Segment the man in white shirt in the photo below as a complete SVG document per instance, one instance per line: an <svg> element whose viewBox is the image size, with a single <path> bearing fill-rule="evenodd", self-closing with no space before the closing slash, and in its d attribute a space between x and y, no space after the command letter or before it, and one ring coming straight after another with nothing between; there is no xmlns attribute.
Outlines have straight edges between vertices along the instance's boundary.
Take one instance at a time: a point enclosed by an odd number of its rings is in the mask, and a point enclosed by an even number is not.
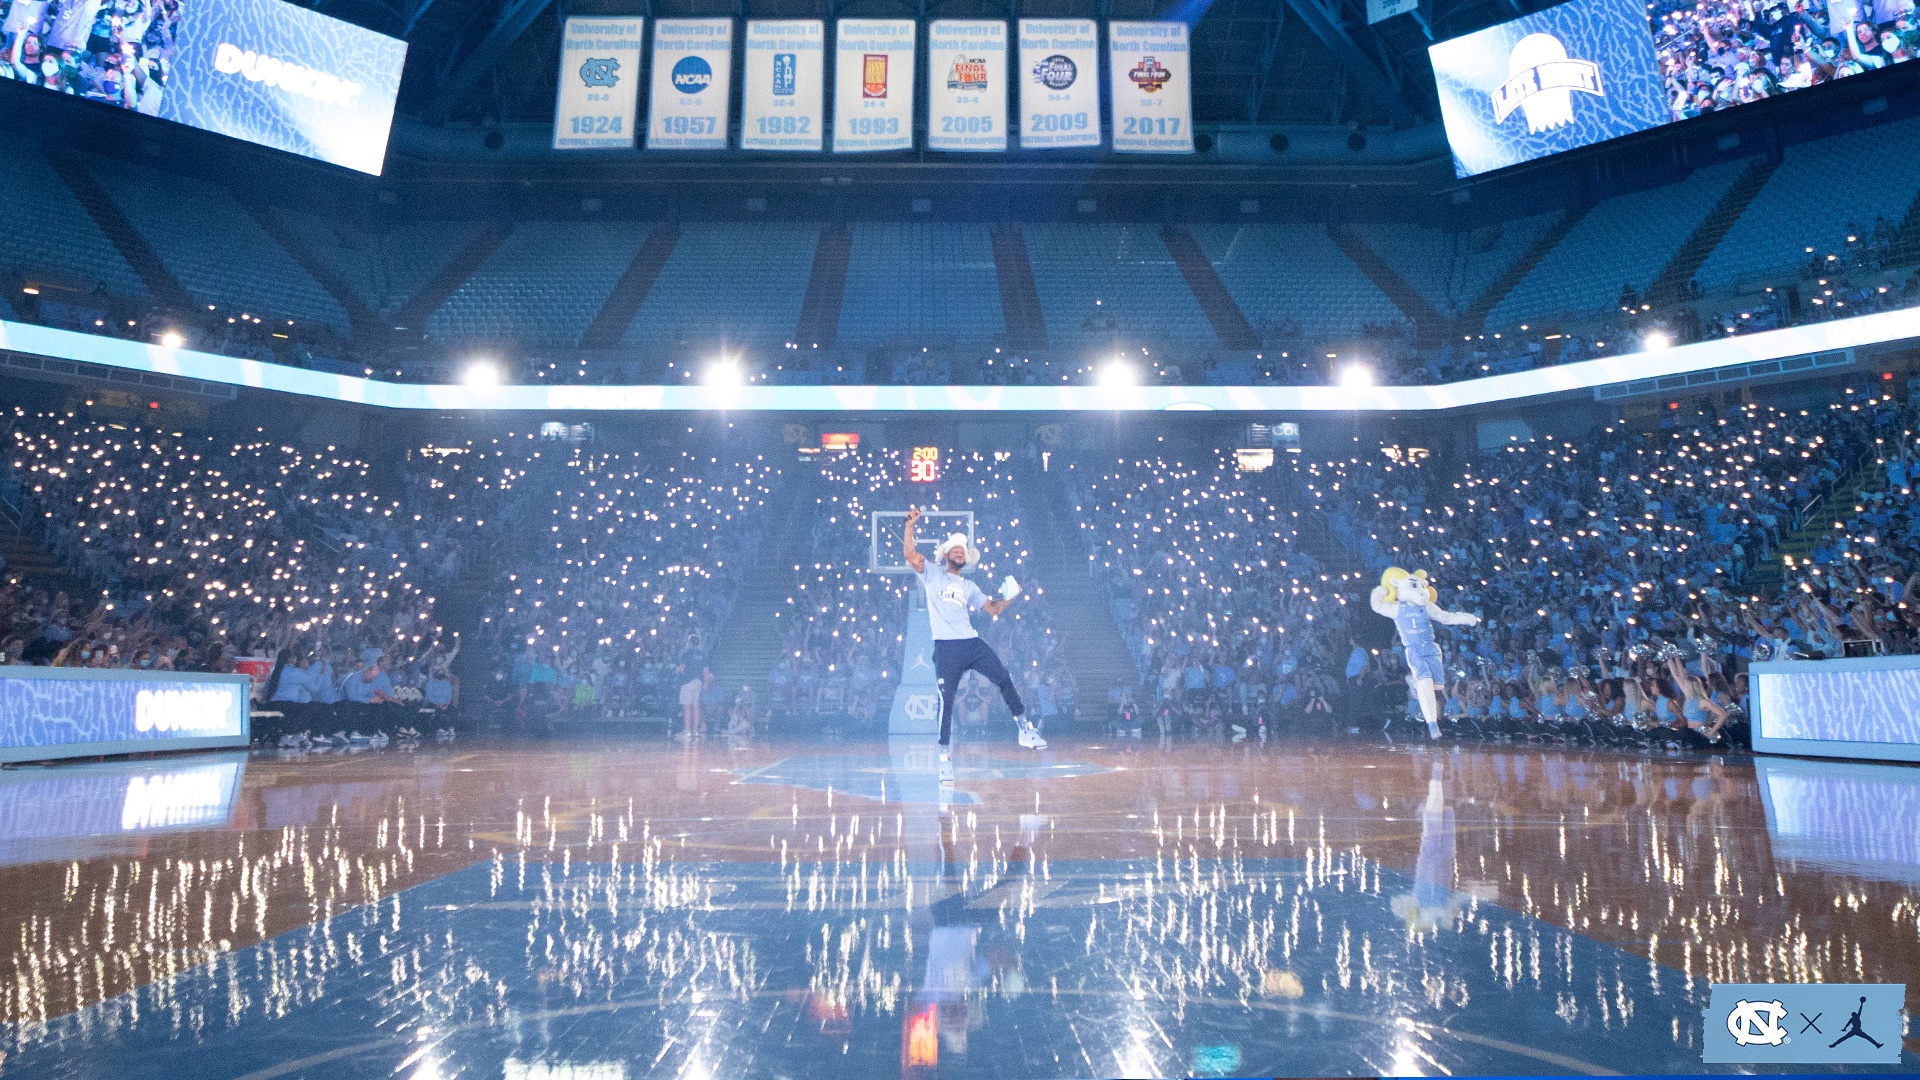
<svg viewBox="0 0 1920 1080"><path fill-rule="evenodd" d="M1013 680L994 650L981 640L971 624L971 611L982 610L995 618L1008 608L1018 593L991 600L961 573L970 563L966 536L955 533L939 544L931 561L918 551L915 530L922 511L913 507L907 515L903 538L905 559L925 590L934 648L933 658L940 700L940 782L952 784L951 743L952 716L960 680L968 670L977 671L999 689L1019 728L1020 745L1038 750L1048 745L1025 716L1026 711Z"/></svg>

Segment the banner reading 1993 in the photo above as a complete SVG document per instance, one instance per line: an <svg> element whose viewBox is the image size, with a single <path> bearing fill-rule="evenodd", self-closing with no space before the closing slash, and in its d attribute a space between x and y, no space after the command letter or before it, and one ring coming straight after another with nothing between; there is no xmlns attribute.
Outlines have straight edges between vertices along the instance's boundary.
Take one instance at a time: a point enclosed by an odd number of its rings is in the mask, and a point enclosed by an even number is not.
<svg viewBox="0 0 1920 1080"><path fill-rule="evenodd" d="M1020 145L1023 149L1079 147L1098 147L1101 143L1098 77L1098 41L1096 23L1090 20L1049 20L1027 19L1019 23L1019 101Z"/></svg>
<svg viewBox="0 0 1920 1080"><path fill-rule="evenodd" d="M746 33L741 147L748 150L819 151L823 148L824 114L824 23L818 20L749 20Z"/></svg>
<svg viewBox="0 0 1920 1080"><path fill-rule="evenodd" d="M1190 83L1188 26L1180 22L1112 22L1108 25L1112 112L1112 148L1117 151L1176 153L1193 153L1190 107Z"/></svg>
<svg viewBox="0 0 1920 1080"><path fill-rule="evenodd" d="M836 25L835 124L833 148L835 152L862 152L911 149L913 145L913 109L914 63L917 24L912 20L839 19Z"/></svg>
<svg viewBox="0 0 1920 1080"><path fill-rule="evenodd" d="M633 145L642 56L644 19L638 17L624 18L569 17L564 24L553 146L554 150L573 149L629 148Z"/></svg>
<svg viewBox="0 0 1920 1080"><path fill-rule="evenodd" d="M655 22L648 142L648 149L723 149L727 148L733 21L727 18L711 19L662 19Z"/></svg>
<svg viewBox="0 0 1920 1080"><path fill-rule="evenodd" d="M934 20L929 27L929 106L927 143L928 149L966 151L1003 151L1007 149L1007 23L996 20Z"/></svg>

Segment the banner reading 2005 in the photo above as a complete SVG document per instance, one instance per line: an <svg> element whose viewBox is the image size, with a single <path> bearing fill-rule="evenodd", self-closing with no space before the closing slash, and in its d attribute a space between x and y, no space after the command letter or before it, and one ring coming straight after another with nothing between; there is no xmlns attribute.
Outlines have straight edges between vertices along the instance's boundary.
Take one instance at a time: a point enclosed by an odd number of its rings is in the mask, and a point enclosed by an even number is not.
<svg viewBox="0 0 1920 1080"><path fill-rule="evenodd" d="M929 149L968 151L1002 151L1006 150L1007 64L1007 23L995 20L936 20L929 25L929 107L927 145Z"/></svg>
<svg viewBox="0 0 1920 1080"><path fill-rule="evenodd" d="M648 149L723 149L727 148L733 20L723 19L662 19L655 22Z"/></svg>
<svg viewBox="0 0 1920 1080"><path fill-rule="evenodd" d="M629 148L633 146L643 43L641 18L568 17L564 23L553 149Z"/></svg>
<svg viewBox="0 0 1920 1080"><path fill-rule="evenodd" d="M1020 147L1026 148L1098 147L1101 143L1098 78L1098 41L1096 23L1090 20L1027 20L1019 23Z"/></svg>
<svg viewBox="0 0 1920 1080"><path fill-rule="evenodd" d="M1112 148L1117 151L1176 153L1193 153L1191 125L1188 26L1179 22L1113 22L1108 25L1112 110Z"/></svg>
<svg viewBox="0 0 1920 1080"><path fill-rule="evenodd" d="M840 19L836 25L835 121L834 152L860 152L911 149L913 145L913 100L916 23L912 20Z"/></svg>
<svg viewBox="0 0 1920 1080"><path fill-rule="evenodd" d="M824 111L824 23L818 20L755 20L746 24L744 100L741 143L742 149L796 151L820 151L823 147Z"/></svg>

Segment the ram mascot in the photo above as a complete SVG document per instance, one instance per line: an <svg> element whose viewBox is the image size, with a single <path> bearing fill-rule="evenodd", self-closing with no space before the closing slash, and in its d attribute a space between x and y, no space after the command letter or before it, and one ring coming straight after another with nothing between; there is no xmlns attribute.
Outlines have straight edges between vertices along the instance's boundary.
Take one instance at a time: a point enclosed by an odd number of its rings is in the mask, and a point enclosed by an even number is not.
<svg viewBox="0 0 1920 1080"><path fill-rule="evenodd" d="M1383 574L1380 585L1371 592L1371 606L1375 612L1395 622L1409 671L1408 680L1416 695L1431 738L1439 738L1439 705L1437 688L1444 680L1442 655L1434 635L1433 624L1474 626L1482 620L1472 613L1446 611L1438 606L1436 593L1423 569L1411 573L1398 567L1389 567Z"/></svg>

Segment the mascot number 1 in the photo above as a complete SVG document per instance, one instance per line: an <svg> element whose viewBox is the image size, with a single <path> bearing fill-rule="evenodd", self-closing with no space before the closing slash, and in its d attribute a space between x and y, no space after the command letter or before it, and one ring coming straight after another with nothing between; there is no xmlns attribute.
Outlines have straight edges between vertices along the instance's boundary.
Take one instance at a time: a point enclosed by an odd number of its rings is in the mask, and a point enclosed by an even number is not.
<svg viewBox="0 0 1920 1080"><path fill-rule="evenodd" d="M1481 618L1471 613L1446 611L1437 604L1437 595L1423 569L1412 573L1397 567L1390 567L1383 574L1381 584L1371 592L1371 606L1375 613L1394 620L1409 670L1408 679L1416 695L1431 738L1439 738L1437 686L1443 681L1443 657L1434 634L1433 624L1472 626L1479 624Z"/></svg>

